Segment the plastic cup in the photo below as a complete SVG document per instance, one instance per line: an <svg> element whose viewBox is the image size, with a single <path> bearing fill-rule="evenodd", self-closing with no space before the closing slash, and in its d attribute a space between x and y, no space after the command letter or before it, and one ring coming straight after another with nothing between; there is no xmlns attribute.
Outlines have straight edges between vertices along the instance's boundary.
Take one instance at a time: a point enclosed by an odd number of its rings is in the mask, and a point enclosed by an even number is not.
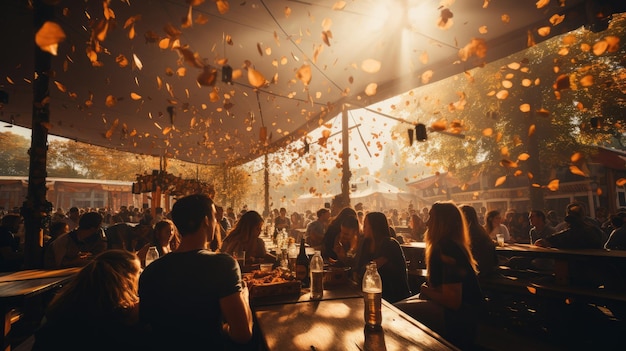
<svg viewBox="0 0 626 351"><path fill-rule="evenodd" d="M501 234L497 234L496 237L497 245L500 247L504 247L505 243L504 240L504 236Z"/></svg>

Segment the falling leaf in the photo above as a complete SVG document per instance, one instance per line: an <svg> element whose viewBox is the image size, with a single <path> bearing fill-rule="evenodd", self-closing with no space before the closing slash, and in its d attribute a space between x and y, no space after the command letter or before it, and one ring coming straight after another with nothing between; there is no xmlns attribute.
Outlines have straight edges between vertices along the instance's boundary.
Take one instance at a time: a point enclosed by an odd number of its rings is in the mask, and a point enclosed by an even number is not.
<svg viewBox="0 0 626 351"><path fill-rule="evenodd" d="M529 159L530 157L531 156L527 153L522 153L518 156L518 160L523 161L525 161Z"/></svg>
<svg viewBox="0 0 626 351"><path fill-rule="evenodd" d="M463 61L467 61L471 57L475 56L479 58L485 58L487 53L487 45L484 39L478 38L473 38L469 43L459 50L458 54L459 58Z"/></svg>
<svg viewBox="0 0 626 351"><path fill-rule="evenodd" d="M530 111L531 109L530 104L526 103L521 105L520 106L519 108L521 112L525 112L525 113Z"/></svg>
<svg viewBox="0 0 626 351"><path fill-rule="evenodd" d="M421 80L422 84L428 84L433 76L434 72L432 70L428 70L424 72L423 72L421 76Z"/></svg>
<svg viewBox="0 0 626 351"><path fill-rule="evenodd" d="M500 161L500 166L507 168L517 168L518 166L519 165L515 162L511 161L507 159L504 159Z"/></svg>
<svg viewBox="0 0 626 351"><path fill-rule="evenodd" d="M204 64L202 60L198 54L191 51L189 48L185 47L179 47L177 48L176 48L183 58L184 58L184 62L191 64L193 67L201 69L204 68Z"/></svg>
<svg viewBox="0 0 626 351"><path fill-rule="evenodd" d="M583 160L584 157L582 153L578 152L576 152L570 157L571 163L575 164Z"/></svg>
<svg viewBox="0 0 626 351"><path fill-rule="evenodd" d="M47 52L55 56L57 55L58 45L59 43L64 41L66 37L65 33L62 29L58 24L54 22L46 21L42 26L37 32L35 36L35 42L38 47L43 51Z"/></svg>
<svg viewBox="0 0 626 351"><path fill-rule="evenodd" d="M626 185L626 178L620 178L616 181L616 185L619 187L622 187Z"/></svg>
<svg viewBox="0 0 626 351"><path fill-rule="evenodd" d="M501 21L506 24L508 24L510 21L510 16L508 14L505 14L501 15Z"/></svg>
<svg viewBox="0 0 626 351"><path fill-rule="evenodd" d="M604 41L606 41L608 45L607 51L610 53L617 52L619 48L619 46L620 38L615 36L606 36L604 39Z"/></svg>
<svg viewBox="0 0 626 351"><path fill-rule="evenodd" d="M528 133L528 137L532 137L534 135L536 128L535 124L533 124L529 126Z"/></svg>
<svg viewBox="0 0 626 351"><path fill-rule="evenodd" d="M483 136L489 137L493 135L493 129L491 128L487 128L482 131Z"/></svg>
<svg viewBox="0 0 626 351"><path fill-rule="evenodd" d="M368 96L372 96L376 95L378 85L375 83L371 83L369 84L368 84L365 90L365 94Z"/></svg>
<svg viewBox="0 0 626 351"><path fill-rule="evenodd" d="M133 54L133 59L136 67L140 70L142 70L143 66L142 62L141 61L137 56L136 54Z"/></svg>
<svg viewBox="0 0 626 351"><path fill-rule="evenodd" d="M346 3L345 1L338 1L333 4L332 9L333 10L337 11L345 9Z"/></svg>
<svg viewBox="0 0 626 351"><path fill-rule="evenodd" d="M518 171L517 169L514 173L514 176L517 177L523 174L523 171L518 169Z"/></svg>
<svg viewBox="0 0 626 351"><path fill-rule="evenodd" d="M229 11L229 5L228 1L224 0L217 0L216 3L217 8L219 13L223 15Z"/></svg>
<svg viewBox="0 0 626 351"><path fill-rule="evenodd" d="M551 30L552 29L548 26L545 26L538 29L537 32L540 36L545 37L549 35Z"/></svg>
<svg viewBox="0 0 626 351"><path fill-rule="evenodd" d="M597 42L593 45L593 53L597 56L599 56L603 54L607 51L608 47L609 46L607 41L603 39Z"/></svg>
<svg viewBox="0 0 626 351"><path fill-rule="evenodd" d="M593 86L594 82L594 77L591 75L587 75L580 79L580 82L581 86L586 87L588 87Z"/></svg>
<svg viewBox="0 0 626 351"><path fill-rule="evenodd" d="M263 74L251 67L248 67L248 80L250 84L256 88L260 88L266 84L266 80Z"/></svg>
<svg viewBox="0 0 626 351"><path fill-rule="evenodd" d="M502 176L498 178L495 183L495 187L497 187L505 183L507 176Z"/></svg>
<svg viewBox="0 0 626 351"><path fill-rule="evenodd" d="M54 83L59 91L64 92L64 93L67 92L67 88L61 83L57 81L54 81Z"/></svg>
<svg viewBox="0 0 626 351"><path fill-rule="evenodd" d="M523 79L521 83L522 85L522 86L526 87L530 87L532 84L532 80L526 78L524 79Z"/></svg>
<svg viewBox="0 0 626 351"><path fill-rule="evenodd" d="M569 168L570 172L573 174L578 175L583 177L587 177L587 175L578 167L574 165L570 165Z"/></svg>
<svg viewBox="0 0 626 351"><path fill-rule="evenodd" d="M550 17L549 22L553 25L551 26L556 26L563 22L565 19L565 15L554 14L554 15Z"/></svg>
<svg viewBox="0 0 626 351"><path fill-rule="evenodd" d="M453 14L448 8L443 8L440 13L440 16L438 20L437 24L440 29L442 29L446 30L452 27L453 23L452 19L454 15Z"/></svg>
<svg viewBox="0 0 626 351"><path fill-rule="evenodd" d="M553 179L555 180L550 181L546 187L550 190L553 191L558 191L559 189L559 180L557 179Z"/></svg>
<svg viewBox="0 0 626 351"><path fill-rule="evenodd" d="M123 55L121 54L117 56L115 60L119 67L124 68L128 66L129 62L127 58Z"/></svg>
<svg viewBox="0 0 626 351"><path fill-rule="evenodd" d="M507 157L511 154L509 154L509 150L508 147L504 146L500 149L500 154L505 157Z"/></svg>
<svg viewBox="0 0 626 351"><path fill-rule="evenodd" d="M506 90L500 90L496 95L497 98L501 100L507 99L506 98L509 96L509 92Z"/></svg>
<svg viewBox="0 0 626 351"><path fill-rule="evenodd" d="M307 64L305 64L300 67L296 73L296 77L306 86L308 86L309 85L312 78L312 75L311 66Z"/></svg>
<svg viewBox="0 0 626 351"><path fill-rule="evenodd" d="M549 111L544 108L542 108L538 110L537 109L536 113L538 116L545 117L549 117L550 115L550 111Z"/></svg>
<svg viewBox="0 0 626 351"><path fill-rule="evenodd" d="M203 67L203 71L197 78L197 82L202 86L214 86L217 79L217 70L213 67L209 65L205 65L207 66Z"/></svg>
<svg viewBox="0 0 626 351"><path fill-rule="evenodd" d="M367 59L363 61L361 65L361 69L365 72L370 73L377 73L381 68L381 62L377 60L373 59Z"/></svg>
<svg viewBox="0 0 626 351"><path fill-rule="evenodd" d="M130 96L132 100L138 100L142 99L142 96L136 93L132 92L131 92Z"/></svg>
<svg viewBox="0 0 626 351"><path fill-rule="evenodd" d="M106 99L105 103L107 107L112 107L116 105L117 99L112 95L108 95L106 98Z"/></svg>
<svg viewBox="0 0 626 351"><path fill-rule="evenodd" d="M447 128L447 122L445 119L441 119L432 123L430 128L434 131L445 131Z"/></svg>
<svg viewBox="0 0 626 351"><path fill-rule="evenodd" d="M331 46L330 41L331 38L332 40L332 32L330 31L323 31L321 36L323 41L326 45L330 47Z"/></svg>
<svg viewBox="0 0 626 351"><path fill-rule="evenodd" d="M480 26L478 30L480 34L486 34L488 33L487 26L483 25L484 26Z"/></svg>
<svg viewBox="0 0 626 351"><path fill-rule="evenodd" d="M546 6L550 3L550 0L538 0L536 3L536 8L539 9L540 9Z"/></svg>

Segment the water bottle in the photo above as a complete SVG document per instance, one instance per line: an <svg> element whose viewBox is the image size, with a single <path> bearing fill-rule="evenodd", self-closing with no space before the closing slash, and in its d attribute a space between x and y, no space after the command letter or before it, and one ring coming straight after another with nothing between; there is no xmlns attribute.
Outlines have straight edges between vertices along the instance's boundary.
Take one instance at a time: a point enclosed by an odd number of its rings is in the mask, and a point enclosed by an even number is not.
<svg viewBox="0 0 626 351"><path fill-rule="evenodd" d="M364 316L366 327L375 329L380 328L382 320L381 308L382 290L382 281L377 269L376 263L372 261L367 266L366 271L363 277L362 288L364 299Z"/></svg>
<svg viewBox="0 0 626 351"><path fill-rule="evenodd" d="M157 250L156 246L150 246L146 254L145 263L146 268L148 265L154 261L159 258L159 254Z"/></svg>
<svg viewBox="0 0 626 351"><path fill-rule="evenodd" d="M320 251L316 250L310 262L310 283L311 299L316 300L322 299L323 295L323 277L324 273L323 268L324 263L320 253Z"/></svg>

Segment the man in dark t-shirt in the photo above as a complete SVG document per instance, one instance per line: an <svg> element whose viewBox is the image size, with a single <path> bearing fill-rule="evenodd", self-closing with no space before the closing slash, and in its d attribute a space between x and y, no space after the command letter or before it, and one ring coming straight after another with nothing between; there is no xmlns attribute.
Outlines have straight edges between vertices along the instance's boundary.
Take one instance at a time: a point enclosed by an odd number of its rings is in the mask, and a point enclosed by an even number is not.
<svg viewBox="0 0 626 351"><path fill-rule="evenodd" d="M177 250L151 263L142 273L139 283L140 309L140 320L150 326L157 337L151 348L157 350L195 350L199 349L224 350L228 344L240 345L248 343L252 336L252 315L249 305L247 288L243 285L238 264L231 256L223 253L213 253L206 249L207 242L211 241L218 224L215 218L215 209L212 201L207 195L192 195L178 200L174 205L172 211L172 219L182 237L180 246Z"/></svg>

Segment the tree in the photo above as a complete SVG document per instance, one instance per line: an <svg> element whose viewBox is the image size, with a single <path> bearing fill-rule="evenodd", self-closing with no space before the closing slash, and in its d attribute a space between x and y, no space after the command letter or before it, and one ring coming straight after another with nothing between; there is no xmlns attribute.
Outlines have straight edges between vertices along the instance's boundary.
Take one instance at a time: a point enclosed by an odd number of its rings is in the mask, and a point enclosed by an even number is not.
<svg viewBox="0 0 626 351"><path fill-rule="evenodd" d="M29 160L28 150L30 146L30 141L26 138L10 132L0 132L0 143L3 149L0 153L0 174L7 176L28 176Z"/></svg>

